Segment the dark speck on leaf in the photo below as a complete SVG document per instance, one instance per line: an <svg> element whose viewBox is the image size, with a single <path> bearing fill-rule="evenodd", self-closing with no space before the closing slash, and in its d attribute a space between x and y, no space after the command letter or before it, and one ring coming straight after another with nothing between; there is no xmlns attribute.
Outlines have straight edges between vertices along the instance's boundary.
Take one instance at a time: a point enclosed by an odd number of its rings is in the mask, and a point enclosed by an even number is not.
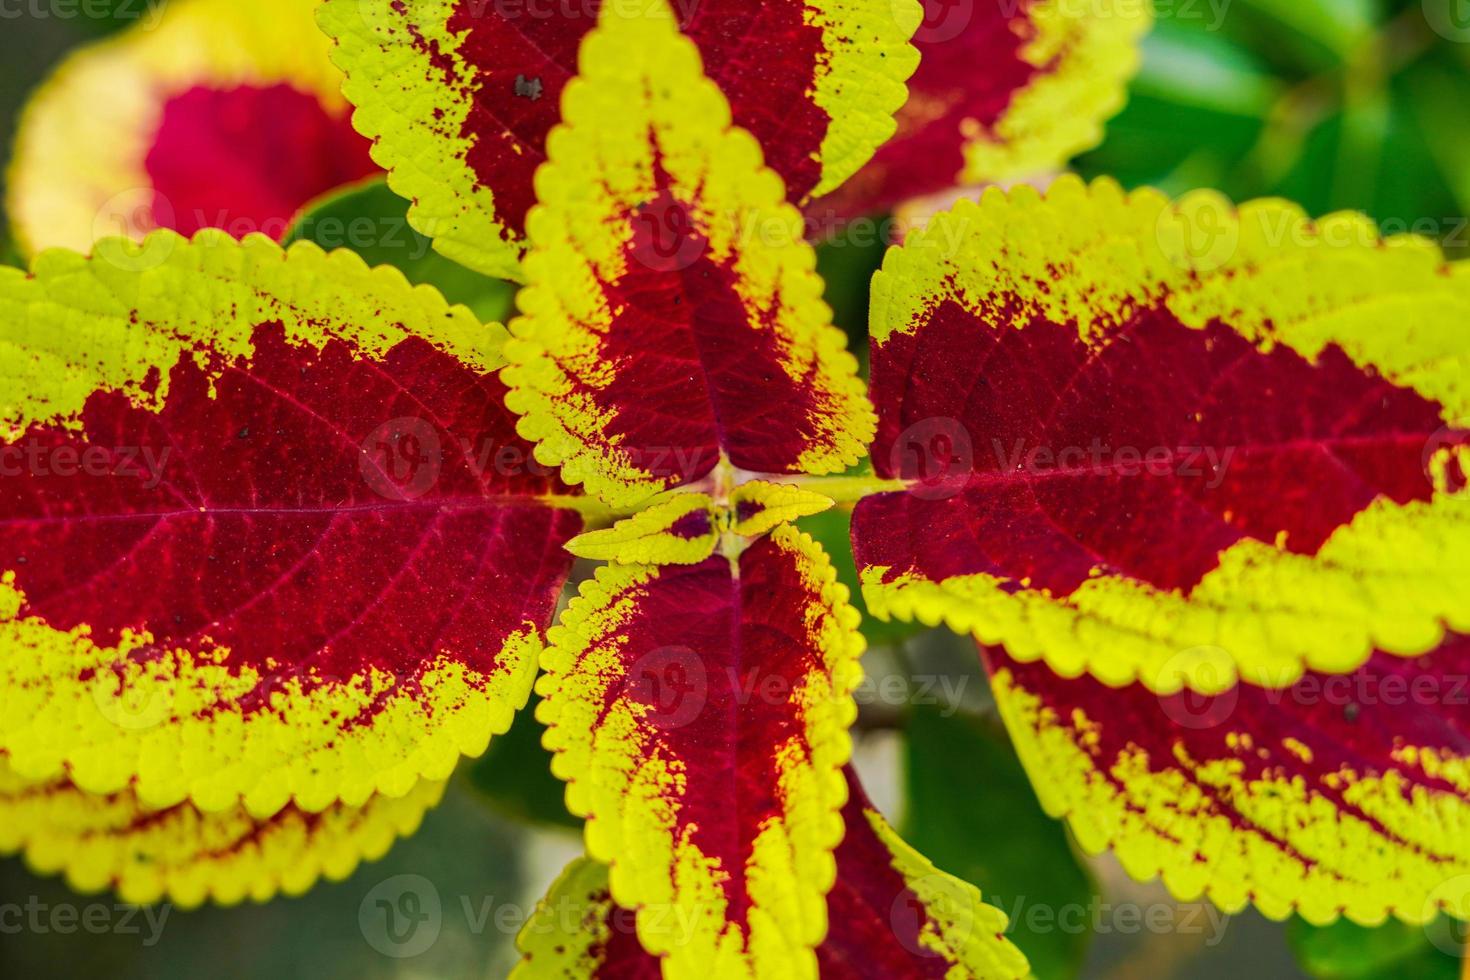
<svg viewBox="0 0 1470 980"><path fill-rule="evenodd" d="M539 77L527 78L523 75L517 74L514 85L514 93L516 97L526 98L532 101L538 101L543 95L543 83Z"/></svg>
<svg viewBox="0 0 1470 980"><path fill-rule="evenodd" d="M1344 714L1345 720L1351 723L1357 720L1360 710L1360 706L1354 702L1350 702L1344 706Z"/></svg>
<svg viewBox="0 0 1470 980"><path fill-rule="evenodd" d="M250 430L248 426L244 426L238 431L237 436L238 439L248 439L250 435Z"/></svg>

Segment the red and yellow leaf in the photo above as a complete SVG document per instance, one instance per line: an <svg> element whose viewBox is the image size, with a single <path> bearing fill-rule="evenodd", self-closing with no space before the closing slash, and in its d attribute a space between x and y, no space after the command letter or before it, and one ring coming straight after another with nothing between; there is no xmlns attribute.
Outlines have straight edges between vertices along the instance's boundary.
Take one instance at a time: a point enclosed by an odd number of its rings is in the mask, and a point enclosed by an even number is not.
<svg viewBox="0 0 1470 980"><path fill-rule="evenodd" d="M825 897L834 880L833 851L843 836L840 813L846 794L841 768L848 761L862 641L855 612L827 557L810 538L786 526L751 544L736 560L717 555L697 565L654 567L613 565L601 568L549 634L537 716L549 726L543 742L554 752L553 771L568 782L567 808L585 817L589 855L613 863L611 893L624 907L639 908L638 934L647 949L665 957L668 977L814 976L814 948L827 929Z"/></svg>
<svg viewBox="0 0 1470 980"><path fill-rule="evenodd" d="M897 132L856 176L831 197L812 206L819 224L854 214L888 210L900 202L957 186L1029 178L1050 172L1101 140L1104 122L1124 105L1126 84L1139 65L1139 41L1152 24L1152 4L1135 0L1018 0L1012 3L978 4L928 0L925 19L913 39L922 59L909 84L909 98L898 116Z"/></svg>
<svg viewBox="0 0 1470 980"><path fill-rule="evenodd" d="M801 518L821 513L834 506L835 501L824 494L798 486L761 480L749 480L734 488L730 495L731 508L730 529L738 535L756 537L769 532L783 523L793 523Z"/></svg>
<svg viewBox="0 0 1470 980"><path fill-rule="evenodd" d="M578 46L598 20L601 4L485 4L469 0L328 0L321 23L340 45L336 60L348 75L347 95L358 107L357 126L376 141L375 157L389 169L393 188L416 203L410 219L445 255L488 274L517 279L529 212L541 193L532 178L547 156L548 135L559 120L563 92L578 69ZM835 187L859 168L894 130L893 114L905 99L904 81L919 61L909 39L921 14L916 0L702 0L675 3L682 28L700 53L731 107L716 113L754 134L796 203ZM663 0L643 4L607 5L616 16L668 18L672 15ZM700 131L708 122L690 114L679 119Z"/></svg>
<svg viewBox="0 0 1470 980"><path fill-rule="evenodd" d="M28 252L55 245L86 252L95 240L110 235L140 236L158 227L190 234L202 227L221 227L237 237L257 231L281 238L298 209L322 193L376 172L365 140L354 131L340 90L341 76L328 60L329 42L314 25L312 0L169 0L114 37L72 53L28 104L17 129L6 204L18 246Z"/></svg>
<svg viewBox="0 0 1470 980"><path fill-rule="evenodd" d="M1350 675L1307 673L1285 690L1239 684L1211 697L1184 691L1160 697L1137 683L1115 690L1086 675L1064 680L1043 663L1022 664L996 649L986 653L997 703L1045 809L1068 820L1080 843L1092 853L1112 846L1129 873L1142 880L1160 875L1174 896L1187 901L1204 894L1229 913L1251 903L1275 919L1296 912L1319 925L1344 915L1372 926L1390 914L1411 922L1427 922L1441 911L1470 919L1470 799L1470 639L1459 633L1414 661L1377 652Z"/></svg>
<svg viewBox="0 0 1470 980"><path fill-rule="evenodd" d="M504 328L486 325L390 268L368 270L356 255L298 243L286 252L261 235L240 242L206 231L190 241L159 231L137 246L100 242L96 260L53 249L36 258L32 273L0 269L0 384L13 395L0 412L0 684L6 693L0 744L17 776L35 782L66 777L88 793L134 792L151 809L189 801L210 813L243 805L261 818L293 801L306 811L407 793L421 778L444 779L461 753L478 754L528 698L544 628L570 566L562 546L581 526L552 478L530 468L529 446L516 438L497 375Z"/></svg>
<svg viewBox="0 0 1470 980"><path fill-rule="evenodd" d="M629 564L659 565L668 564L696 564L713 555L723 529L721 511L707 494L688 492L675 492L608 528L584 532L567 543L566 548L577 557Z"/></svg>
<svg viewBox="0 0 1470 980"><path fill-rule="evenodd" d="M1008 924L1004 912L983 902L977 888L938 870L902 840L867 799L855 776L848 770L849 799L843 811L846 833L836 852L837 880L828 896L828 933L816 952L821 976L881 980L920 980L924 978L984 978L992 980L1027 976L1025 956L1003 937ZM524 958L512 977L516 980L549 980L553 978L659 978L660 961L643 950L634 931L635 916L612 902L606 865L581 857L570 864L545 897L517 939Z"/></svg>
<svg viewBox="0 0 1470 980"><path fill-rule="evenodd" d="M582 46L581 74L563 93L564 124L549 139L549 162L538 172L539 207L531 214L526 286L518 300L524 315L512 324L508 405L524 415L519 432L536 443L539 460L562 467L562 477L617 505L633 504L659 491L700 480L726 458L742 469L761 473L838 472L859 458L873 431L872 414L842 332L833 326L798 212L784 201L779 177L762 166L759 146L748 132L732 127L726 99L702 74L697 50L667 16L607 16Z"/></svg>
<svg viewBox="0 0 1470 980"><path fill-rule="evenodd" d="M71 887L84 893L113 888L124 902L146 904L164 901L188 908L210 901L225 905L303 893L320 879L343 880L363 861L381 858L397 838L414 834L423 816L441 798L445 783L424 780L401 797L374 796L360 809L337 804L319 813L306 813L291 805L264 820L254 820L242 806L207 814L186 803L159 810L144 808L130 790L103 797L85 793L64 779L38 784L19 780L0 757L0 853L22 852L29 866L39 873L63 873Z"/></svg>
<svg viewBox="0 0 1470 980"><path fill-rule="evenodd" d="M1359 668L1373 650L1413 657L1436 647L1447 629L1470 632L1470 495L1465 489L1470 450L1470 347L1462 327L1470 313L1470 266L1448 265L1433 243L1406 237L1383 241L1362 216L1338 215L1314 223L1284 202L1265 201L1234 209L1209 193L1171 205L1154 191L1124 195L1115 185L1062 179L1044 199L1027 187L955 208L889 255L873 286L873 394L881 419L873 457L880 475L908 480L908 490L869 497L856 508L852 536L868 604L878 615L947 622L1027 662L1042 658L1069 678L1086 669L1114 686L1139 680L1154 690L1224 690L1237 679L1282 688L1308 669L1341 673ZM1188 655L1201 647L1225 650L1227 669Z"/></svg>
<svg viewBox="0 0 1470 980"><path fill-rule="evenodd" d="M751 479L728 491L728 504L719 504L709 494L674 490L609 528L585 532L568 542L566 548L578 557L630 564L694 564L711 556L725 534L754 538L765 534L779 526L827 510L835 503L825 495L798 486Z"/></svg>

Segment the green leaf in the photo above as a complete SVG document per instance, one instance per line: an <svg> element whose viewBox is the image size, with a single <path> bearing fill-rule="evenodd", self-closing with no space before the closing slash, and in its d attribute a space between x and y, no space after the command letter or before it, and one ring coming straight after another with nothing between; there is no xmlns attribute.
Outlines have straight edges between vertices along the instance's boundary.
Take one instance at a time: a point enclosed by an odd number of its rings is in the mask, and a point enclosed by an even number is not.
<svg viewBox="0 0 1470 980"><path fill-rule="evenodd" d="M1200 30L1190 22L1162 21L1143 42L1143 62L1133 86L1134 93L1168 101L1176 105L1257 118L1265 116L1284 86L1251 50L1220 34Z"/></svg>
<svg viewBox="0 0 1470 980"><path fill-rule="evenodd" d="M551 753L542 746L541 738L544 728L534 717L538 698L533 694L526 708L518 712L509 731L492 739L487 752L468 766L469 783L501 814L523 822L579 830L584 822L568 813L564 803L565 784L551 773Z"/></svg>
<svg viewBox="0 0 1470 980"><path fill-rule="evenodd" d="M817 270L824 283L824 298L833 311L834 321L847 335L849 348L856 354L865 374L868 360L868 305L872 276L881 266L887 247L888 219L858 218L848 224L835 236L817 244Z"/></svg>
<svg viewBox="0 0 1470 980"><path fill-rule="evenodd" d="M1162 20L1144 47L1144 61L1124 110L1109 123L1104 144L1077 162L1084 176L1112 175L1128 187L1155 185L1174 195L1210 186L1238 201L1274 196L1292 199L1314 216L1340 210L1361 210L1377 220L1385 234L1412 232L1438 239L1453 258L1470 252L1470 231L1463 218L1470 200L1470 145L1465 138L1463 79L1470 46L1438 37L1426 23L1418 0L1391 4L1377 0L1232 0L1226 17L1219 6L1200 4L1186 17L1183 6Z"/></svg>
<svg viewBox="0 0 1470 980"><path fill-rule="evenodd" d="M370 265L395 265L413 284L428 284L437 288L450 302L467 305L483 322L505 322L513 311L516 286L510 283L487 277L454 263L433 250L429 240L411 228L406 219L408 203L391 191L381 176L326 195L306 207L283 241L287 244L306 238L327 249L348 248L360 254Z"/></svg>
<svg viewBox="0 0 1470 980"><path fill-rule="evenodd" d="M1229 9L1227 22L1233 31L1245 31L1256 37L1270 38L1273 57L1287 56L1294 65L1311 70L1319 70L1347 60L1356 48L1370 39L1375 29L1379 13L1377 0L1236 0Z"/></svg>
<svg viewBox="0 0 1470 980"><path fill-rule="evenodd" d="M1011 915L1010 939L1025 953L1038 980L1056 980L1078 976L1089 938L1088 932L1059 928L1059 914L1066 908L1087 908L1096 888L1076 860L1062 824L1049 818L1039 805L1029 781L998 720L946 713L938 707L915 705L907 730L907 817L903 837L940 868L979 886L985 899ZM1033 909L1046 911L1047 915L1029 915Z"/></svg>
<svg viewBox="0 0 1470 980"><path fill-rule="evenodd" d="M1343 920L1326 927L1313 926L1298 918L1290 921L1287 927L1287 939L1304 972L1325 980L1455 980L1460 974L1462 959L1439 947L1459 948L1456 927L1443 918L1427 926L1414 926L1392 918L1376 928L1368 928Z"/></svg>
<svg viewBox="0 0 1470 980"><path fill-rule="evenodd" d="M1223 35L1203 29L1201 20L1165 20L1144 40L1142 65L1124 110L1108 124L1106 142L1078 161L1078 170L1089 177L1109 175L1129 186L1152 185L1174 194L1207 185L1232 194L1239 192L1230 177L1260 136L1267 115L1285 87L1250 49Z"/></svg>
<svg viewBox="0 0 1470 980"><path fill-rule="evenodd" d="M1466 140L1466 120L1464 98L1464 69L1445 58L1427 60L1404 74L1403 83L1412 97L1412 105L1431 156L1449 187L1462 214L1470 213L1470 140Z"/></svg>
<svg viewBox="0 0 1470 980"><path fill-rule="evenodd" d="M836 569L839 581L848 587L852 604L862 616L861 630L870 645L878 646L895 644L922 631L925 627L920 623L881 620L870 614L862 597L862 591L852 555L850 532L851 510L840 506L819 514L803 518L796 522L797 527L813 537L827 553Z"/></svg>

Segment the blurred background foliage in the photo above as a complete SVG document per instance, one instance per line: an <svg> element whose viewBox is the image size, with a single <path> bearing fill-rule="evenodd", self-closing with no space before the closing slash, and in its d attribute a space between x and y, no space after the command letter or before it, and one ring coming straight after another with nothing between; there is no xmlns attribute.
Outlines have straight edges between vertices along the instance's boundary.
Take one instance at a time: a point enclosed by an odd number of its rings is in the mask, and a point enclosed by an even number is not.
<svg viewBox="0 0 1470 980"><path fill-rule="evenodd" d="M1109 125L1104 143L1075 162L1078 172L1178 192L1211 186L1238 200L1270 195L1292 198L1314 215L1347 208L1366 211L1388 232L1414 231L1439 239L1453 257L1470 256L1470 0L1155 0L1158 18L1126 107ZM1013 933L1041 978L1316 977L1350 980L1448 980L1461 975L1462 937L1454 924L1314 927L1298 919L1279 925L1248 911L1222 924L1156 932L1121 928L1118 908L1168 906L1179 925L1200 918L1191 904L1173 902L1157 883L1133 883L1110 858L1086 859L1071 845L1064 827L1044 816L996 717L972 647L947 633L869 621L867 667L875 691L888 679L938 678L933 690L895 705L877 697L862 704L857 760L875 800L934 863L975 883L1013 918ZM524 912L580 845L528 710L484 758L461 768L442 806L429 814L420 833L342 883L320 885L303 897L236 909L173 910L157 944L134 934L0 932L0 976L229 977L499 977L511 962L513 931L493 926L494 909L507 905ZM133 22L142 0L21 0L0 9L0 133L10 133L26 94L69 49ZM332 239L353 217L401 218L404 205L378 182L333 195L303 216L291 235L355 248L371 261L394 261L415 282L430 282L487 318L502 318L514 303L510 286L473 277L427 250ZM358 919L374 888L398 875L422 875L442 899L441 936L425 954L400 961L378 951ZM868 280L881 261L887 225L860 222L819 248L819 263L837 320L864 354ZM0 862L0 904L112 904L110 896L80 897L9 858ZM845 582L857 586L846 541L847 515L835 511L803 523L832 552ZM1068 930L1024 914L1034 908L1084 907L1098 929ZM16 261L0 231L0 261Z"/></svg>

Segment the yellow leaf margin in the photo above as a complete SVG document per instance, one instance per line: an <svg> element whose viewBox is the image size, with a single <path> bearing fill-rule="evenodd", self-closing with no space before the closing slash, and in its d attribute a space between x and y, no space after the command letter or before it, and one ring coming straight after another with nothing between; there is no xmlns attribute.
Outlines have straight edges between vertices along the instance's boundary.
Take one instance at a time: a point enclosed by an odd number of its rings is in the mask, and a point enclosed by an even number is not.
<svg viewBox="0 0 1470 980"><path fill-rule="evenodd" d="M1114 181L1062 177L1043 196L1031 187L988 191L979 203L961 202L889 253L872 289L871 336L880 347L894 332L909 332L931 306L950 296L988 322L1010 301L1025 315L1076 325L1084 339L1103 332L1139 307L1162 303L1191 328L1221 320L1257 345L1286 344L1310 360L1334 342L1355 362L1442 404L1447 425L1470 419L1470 349L1461 326L1470 320L1470 264L1448 264L1434 243L1411 235L1384 239L1362 214L1337 214L1315 221L1287 202L1266 199L1236 207L1213 192L1198 192L1173 203L1155 190L1125 194ZM1219 565L1185 596L1116 576L1097 575L1063 600L1030 590L1007 591L990 575L956 576L939 583L905 575L885 583L886 567L863 569L863 595L875 616L947 624L1026 663L1042 658L1066 678L1088 671L1114 687L1138 680L1164 695L1185 685L1208 694L1228 689L1238 678L1276 688L1294 683L1306 668L1338 674L1358 668L1374 649L1415 657L1437 646L1446 631L1470 632L1470 496L1444 487L1429 501L1398 505L1382 497L1331 536L1315 556L1293 554L1258 540L1243 541L1223 552ZM1190 653L1223 649L1227 658Z"/></svg>

